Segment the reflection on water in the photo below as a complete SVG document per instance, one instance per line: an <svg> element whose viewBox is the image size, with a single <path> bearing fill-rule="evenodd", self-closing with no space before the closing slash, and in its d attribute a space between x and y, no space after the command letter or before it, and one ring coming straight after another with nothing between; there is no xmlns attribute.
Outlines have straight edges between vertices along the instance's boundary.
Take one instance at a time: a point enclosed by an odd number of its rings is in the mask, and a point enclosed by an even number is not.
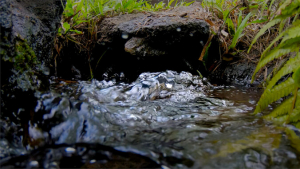
<svg viewBox="0 0 300 169"><path fill-rule="evenodd" d="M121 167L135 168L142 167L158 167L153 161L146 159L143 165L138 166L142 160L134 161L134 159L148 157L166 168L295 168L299 167L300 153L296 150L297 146L292 136L300 133L297 129L290 127L291 134L286 134L287 129L274 126L251 114L262 91L251 88L244 88L232 86L213 86L206 79L202 79L198 76L194 76L187 72L179 73L172 71L153 73L142 73L137 80L131 84L119 83L112 81L81 81L77 82L52 80L52 90L47 93L36 93L38 102L28 127L28 134L31 141L27 143L29 147L41 146L50 142L57 144L67 144L71 146L47 146L46 150L40 150L34 155L29 156L33 161L24 161L33 167L42 166L72 166L72 161L76 160L82 161L75 166L81 166L85 168L110 167L120 168L120 166L112 166L107 162L116 159L125 161L129 164ZM130 152L145 156L132 158L118 157L111 157L122 152ZM103 147L94 144L100 144L115 147L104 153ZM73 143L86 143L81 146L83 152L78 151L78 145ZM6 144L8 148L17 151L18 149ZM89 156L90 150L96 151ZM5 146L5 139L0 147ZM99 159L95 159L97 151ZM60 158L49 158L55 156Z"/></svg>

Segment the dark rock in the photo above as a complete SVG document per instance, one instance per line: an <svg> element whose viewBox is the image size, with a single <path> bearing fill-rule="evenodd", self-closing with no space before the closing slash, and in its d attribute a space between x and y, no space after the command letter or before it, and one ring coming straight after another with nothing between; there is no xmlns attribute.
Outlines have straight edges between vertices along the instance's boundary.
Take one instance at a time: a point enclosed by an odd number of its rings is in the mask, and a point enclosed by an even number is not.
<svg viewBox="0 0 300 169"><path fill-rule="evenodd" d="M34 0L24 0L20 1L10 0L5 0L0 2L0 6L1 12L0 16L1 34L1 75L2 87L10 86L10 88L18 88L24 91L39 89L43 86L40 85L47 85L48 81L44 81L40 76L49 75L49 69L53 44L57 29L63 10L62 5L60 0L48 0L44 1Z"/></svg>
<svg viewBox="0 0 300 169"><path fill-rule="evenodd" d="M134 153L135 149L124 151L117 150L111 147L103 145L97 144L78 143L70 145L65 144L57 145L53 145L46 147L42 147L33 151L32 153L11 158L0 161L1 167L8 168L161 168L161 166L156 162L148 157Z"/></svg>
<svg viewBox="0 0 300 169"><path fill-rule="evenodd" d="M197 69L201 72L205 72L204 66L198 59L201 53L203 46L206 42L210 32L210 28L208 23L199 17L199 13L202 9L200 3L196 3L188 7L179 7L168 11L145 13L129 14L117 16L109 18L104 18L98 26L97 42L92 50L79 53L79 48L71 44L60 52L58 71L59 76L70 79L75 77L71 70L74 65L80 71L83 79L87 79L91 78L91 69L94 78L101 79L118 79L116 75L122 72L129 81L135 80L141 72L152 72L169 70L182 71L188 71L197 74ZM214 56L219 56L219 50L213 50L210 59L214 60Z"/></svg>
<svg viewBox="0 0 300 169"><path fill-rule="evenodd" d="M163 50L158 50L153 48L152 47L146 43L144 38L142 38L133 37L125 43L125 51L131 54L131 55L144 56L161 56L165 55L166 52Z"/></svg>
<svg viewBox="0 0 300 169"><path fill-rule="evenodd" d="M0 3L0 26L1 32L0 36L1 72L1 118L7 118L13 121L18 120L24 121L24 124L28 125L28 120L30 117L30 112L36 105L34 93L37 91L49 90L49 85L50 63L53 45L54 40L63 9L62 4L65 0L9 0L2 0ZM16 115L16 113L19 117L19 120Z"/></svg>
<svg viewBox="0 0 300 169"><path fill-rule="evenodd" d="M262 73L251 85L251 80L253 72L256 67L256 64L251 62L244 61L241 59L238 61L233 62L229 62L223 61L223 62L220 67L219 67L214 71L210 73L209 77L212 83L221 84L233 84L245 86L257 85L264 80L263 79ZM269 69L270 72L273 69Z"/></svg>

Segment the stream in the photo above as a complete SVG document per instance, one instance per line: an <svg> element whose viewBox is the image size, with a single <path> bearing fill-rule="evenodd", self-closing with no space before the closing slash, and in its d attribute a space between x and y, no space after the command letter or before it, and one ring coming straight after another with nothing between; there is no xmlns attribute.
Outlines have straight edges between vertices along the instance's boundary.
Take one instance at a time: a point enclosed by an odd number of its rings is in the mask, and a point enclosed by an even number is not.
<svg viewBox="0 0 300 169"><path fill-rule="evenodd" d="M184 72L167 71L154 73L143 73L132 83L125 83L112 81L68 81L51 77L51 91L45 92L36 92L37 103L35 109L30 113L29 122L24 124L6 123L2 120L2 132L12 127L17 134L12 134L13 139L2 135L0 141L1 167L8 168L63 168L67 167L84 168L187 168L229 168L254 168L258 169L271 168L300 168L300 154L288 131L292 131L299 136L300 131L292 126L280 127L264 120L259 116L251 115L260 96L262 91L254 87L215 85L210 84L207 79ZM273 110L271 105L268 110Z"/></svg>

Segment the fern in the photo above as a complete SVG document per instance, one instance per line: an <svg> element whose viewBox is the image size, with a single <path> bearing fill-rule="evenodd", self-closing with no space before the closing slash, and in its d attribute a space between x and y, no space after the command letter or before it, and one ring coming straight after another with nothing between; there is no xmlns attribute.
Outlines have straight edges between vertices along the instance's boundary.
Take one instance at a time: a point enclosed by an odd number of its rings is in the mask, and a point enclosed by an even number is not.
<svg viewBox="0 0 300 169"><path fill-rule="evenodd" d="M262 58L264 57L266 53L270 50L273 45L284 36L286 37L283 40L282 38L281 44L287 40L290 39L298 37L300 37L300 21L298 21L300 20L296 21L290 29L288 29L285 31L279 34L270 44L264 51L262 54Z"/></svg>
<svg viewBox="0 0 300 169"><path fill-rule="evenodd" d="M298 18L300 11L300 0L288 0L283 2L276 12L273 20L269 21L258 33L255 37L250 46L248 52L260 36L263 35L266 30L279 23L280 23L279 30L280 34L272 41L262 54L259 62L252 76L252 81L254 80L256 73L268 63L283 56L288 56L289 60L284 65L273 77L269 82L258 103L254 112L254 114L261 112L270 104L283 97L291 96L283 102L269 114L265 116L266 119L270 119L280 123L291 123L300 128L300 55L300 21ZM292 25L283 30L288 20L294 18ZM289 74L293 76L281 82L280 79ZM280 40L279 46L273 48L274 44ZM272 1L270 6L272 5L274 1Z"/></svg>
<svg viewBox="0 0 300 169"><path fill-rule="evenodd" d="M264 32L273 26L280 22L282 22L280 21L286 18L284 17L278 17L274 19L264 26L258 33L254 38L251 44L250 45L249 49L248 50L248 54L253 45L257 40L258 38L264 34Z"/></svg>
<svg viewBox="0 0 300 169"><path fill-rule="evenodd" d="M273 120L274 118L288 114L288 113L290 109L289 105L291 105L293 101L293 97L289 97L289 99L287 99L277 107L269 114L263 117L269 120Z"/></svg>
<svg viewBox="0 0 300 169"><path fill-rule="evenodd" d="M284 45L280 46L279 46L275 48L271 51L262 59L261 59L256 68L253 74L252 78L252 82L254 81L256 73L263 67L268 63L273 60L280 57L292 52L296 52L299 51L300 45L300 44L296 43L298 40L300 43L300 37L295 40L296 41L293 45L293 42L295 41L288 41L290 42Z"/></svg>
<svg viewBox="0 0 300 169"><path fill-rule="evenodd" d="M272 120L277 117L285 115L287 115L291 109L291 106L293 102L293 97L290 97L287 99L281 104L277 107L269 114L264 117L267 119ZM297 95L298 100L297 98L296 105L298 106L293 110L296 112L293 112L292 111L291 117L293 120L291 121L294 121L294 116L298 118L299 115L299 118L300 118L300 112L299 114L300 106L300 90ZM296 113L297 111L295 111L297 107L297 110L298 108L298 114ZM297 119L295 120L298 121L300 120L300 119Z"/></svg>
<svg viewBox="0 0 300 169"><path fill-rule="evenodd" d="M255 112L255 114L262 111L263 110L270 104L285 96L289 95L293 90L295 88L295 84L293 78L290 77L285 81L281 83L280 84L275 86L274 89L269 90L265 90L260 99L257 106L256 107L254 114Z"/></svg>
<svg viewBox="0 0 300 169"><path fill-rule="evenodd" d="M292 58L288 61L285 64L276 74L271 80L272 81L269 81L268 85L265 90L268 90L272 88L278 81L280 79L284 76L291 73L295 71L296 69L300 64L300 52L296 57Z"/></svg>
<svg viewBox="0 0 300 169"><path fill-rule="evenodd" d="M286 136L287 134L289 141L290 139L290 145L300 152L300 146L299 141L300 143L300 138L295 132L295 131L289 128L286 128L285 130ZM298 127L299 129L300 127L300 126Z"/></svg>
<svg viewBox="0 0 300 169"><path fill-rule="evenodd" d="M291 118L290 116L291 120L289 121L294 122L300 122L300 106L298 106L294 108L292 113L291 114ZM299 101L298 103L300 104Z"/></svg>
<svg viewBox="0 0 300 169"><path fill-rule="evenodd" d="M276 12L277 13L281 13L282 10L286 8L289 4L291 4L293 0L285 0L283 4L280 6Z"/></svg>

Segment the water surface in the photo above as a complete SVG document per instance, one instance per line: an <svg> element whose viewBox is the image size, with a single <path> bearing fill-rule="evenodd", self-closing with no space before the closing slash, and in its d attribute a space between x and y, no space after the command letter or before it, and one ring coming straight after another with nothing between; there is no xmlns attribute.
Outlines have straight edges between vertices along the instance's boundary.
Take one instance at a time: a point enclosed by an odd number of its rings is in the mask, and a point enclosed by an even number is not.
<svg viewBox="0 0 300 169"><path fill-rule="evenodd" d="M52 79L52 86L51 91L44 93L36 93L38 101L28 126L28 137L30 141L25 142L27 148L10 145L6 139L2 139L1 143L3 164L7 164L7 156L25 154L37 148L26 160L15 159L24 163L12 164L16 167L21 166L52 168L56 166L65 167L72 166L72 161L77 161L75 167L87 167L91 168L108 167L120 168L120 160L128 156L134 156L128 160L126 164L121 164L122 168L157 167L156 165L152 165L153 161L165 168L296 168L300 166L299 145L295 136L300 131L290 126L282 128L265 121L260 117L251 115L262 92L256 88L249 88L238 86L215 86L209 83L206 78L202 79L187 72L165 71L167 72L147 73L142 73L135 82L129 84L112 81L66 81L58 79ZM131 152L132 154L114 158L114 154L120 152ZM153 160L149 166L143 156ZM108 156L117 160L112 163L108 163ZM134 154L143 155L140 160L132 160L138 158ZM112 146L113 150L102 146Z"/></svg>

